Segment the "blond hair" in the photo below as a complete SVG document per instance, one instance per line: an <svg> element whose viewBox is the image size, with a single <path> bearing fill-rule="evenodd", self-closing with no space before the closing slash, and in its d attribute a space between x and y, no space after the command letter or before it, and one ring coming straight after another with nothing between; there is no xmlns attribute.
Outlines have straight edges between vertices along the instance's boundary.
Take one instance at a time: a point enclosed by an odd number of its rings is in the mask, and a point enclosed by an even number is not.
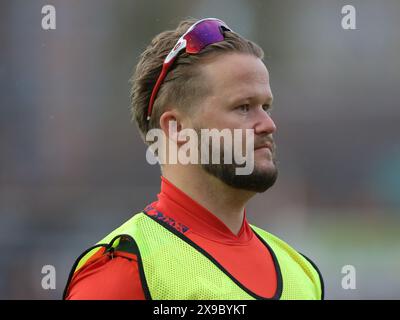
<svg viewBox="0 0 400 320"><path fill-rule="evenodd" d="M212 57L224 53L238 52L253 55L261 59L264 57L264 52L258 45L246 39L234 32L225 31L223 41L209 45L197 54L188 54L184 52L180 54L169 71L161 86L154 103L151 119L147 121L147 111L152 90L162 69L163 61L178 40L197 19L187 19L182 21L175 30L164 31L153 38L150 44L140 56L139 60L134 73L130 81L132 85L131 92L131 107L132 120L136 121L138 127L142 137L145 140L146 133L153 128L159 128L159 119L165 110L166 106L171 105L183 112L187 112L209 93L209 89L201 75L199 65L207 58Z"/></svg>

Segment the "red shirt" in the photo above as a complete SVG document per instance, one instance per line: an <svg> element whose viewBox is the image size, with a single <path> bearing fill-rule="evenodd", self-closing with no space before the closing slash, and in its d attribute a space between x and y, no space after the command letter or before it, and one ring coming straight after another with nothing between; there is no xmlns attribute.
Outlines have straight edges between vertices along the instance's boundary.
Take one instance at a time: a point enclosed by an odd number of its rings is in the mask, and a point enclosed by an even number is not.
<svg viewBox="0 0 400 320"><path fill-rule="evenodd" d="M153 202L146 208L147 214L154 215L171 225L207 252L216 260L237 280L246 288L258 295L267 298L273 297L277 288L277 277L273 260L269 251L253 232L247 221L245 211L242 225L238 235L234 234L219 218L196 202L162 176L161 191L158 195L158 201ZM68 290L67 299L145 299L139 274L136 255L116 251L113 257L108 253L98 257L94 262L81 268L73 278Z"/></svg>

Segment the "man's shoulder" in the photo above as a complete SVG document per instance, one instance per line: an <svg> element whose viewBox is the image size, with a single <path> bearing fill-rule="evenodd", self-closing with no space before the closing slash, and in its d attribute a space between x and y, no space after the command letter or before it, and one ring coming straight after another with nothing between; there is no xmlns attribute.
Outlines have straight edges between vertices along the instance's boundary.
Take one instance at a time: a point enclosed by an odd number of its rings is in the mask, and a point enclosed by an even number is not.
<svg viewBox="0 0 400 320"><path fill-rule="evenodd" d="M284 240L268 231L253 225L250 225L254 232L266 242L274 251L278 251L282 253L288 254L292 256L299 256L305 259L309 262L311 261L311 260L291 245Z"/></svg>
<svg viewBox="0 0 400 320"><path fill-rule="evenodd" d="M144 298L141 283L137 254L129 239L122 237L119 242L115 247L109 246L102 246L95 248L95 253L78 268L73 267L70 278L67 284L64 294L64 299L139 299ZM75 265L79 265L81 258L78 258Z"/></svg>
<svg viewBox="0 0 400 320"><path fill-rule="evenodd" d="M283 240L269 232L253 225L251 227L255 233L265 241L269 247L271 247L275 255L276 255L283 260L290 263L293 263L299 267L309 276L313 283L318 284L319 289L321 292L320 296L323 300L324 294L324 283L322 275L319 269L315 263L309 258L305 255L293 247Z"/></svg>
<svg viewBox="0 0 400 320"><path fill-rule="evenodd" d="M100 244L106 244L110 245L112 243L119 237L122 235L130 236L132 237L135 231L136 226L139 221L142 220L144 215L142 211L137 213L133 214L130 218L119 226L97 243Z"/></svg>
<svg viewBox="0 0 400 320"><path fill-rule="evenodd" d="M297 251L290 245L285 241L272 233L263 229L252 224L250 224L250 225L252 229L256 234L256 235L260 236L269 243L273 242L272 243L279 246L280 247L285 249L289 249Z"/></svg>
<svg viewBox="0 0 400 320"><path fill-rule="evenodd" d="M123 253L115 252L112 257L109 252L96 260L80 269L68 285L68 290L65 299L70 300L77 300L88 299L92 300L105 299L144 299L139 273L136 256L132 255L128 256Z"/></svg>
<svg viewBox="0 0 400 320"><path fill-rule="evenodd" d="M104 292L109 293L113 290L101 288L105 281L113 287L117 287L123 284L132 282L132 276L140 282L138 267L138 249L135 241L132 235L132 231L135 227L135 221L140 217L139 213L133 215L130 219L111 232L96 244L83 252L76 260L71 270L64 294L65 299L77 297L76 292L79 292L79 297L83 298L86 294L95 295L93 288L98 288L99 292ZM79 287L78 291L75 289Z"/></svg>

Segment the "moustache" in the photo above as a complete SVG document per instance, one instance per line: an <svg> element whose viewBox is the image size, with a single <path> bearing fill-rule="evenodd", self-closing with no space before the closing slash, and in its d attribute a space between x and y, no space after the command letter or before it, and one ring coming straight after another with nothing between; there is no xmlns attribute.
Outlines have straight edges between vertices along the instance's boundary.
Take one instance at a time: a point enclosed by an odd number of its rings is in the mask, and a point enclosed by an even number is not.
<svg viewBox="0 0 400 320"><path fill-rule="evenodd" d="M255 142L254 150L267 147L271 152L272 154L275 150L275 146L276 147L274 140L272 137L267 137L269 138L265 138L258 140L260 141Z"/></svg>

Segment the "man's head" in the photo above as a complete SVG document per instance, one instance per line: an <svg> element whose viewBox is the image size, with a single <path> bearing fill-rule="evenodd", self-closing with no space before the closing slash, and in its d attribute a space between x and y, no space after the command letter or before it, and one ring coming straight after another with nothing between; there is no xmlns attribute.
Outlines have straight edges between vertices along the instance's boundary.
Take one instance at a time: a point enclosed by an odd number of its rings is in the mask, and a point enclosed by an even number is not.
<svg viewBox="0 0 400 320"><path fill-rule="evenodd" d="M235 172L236 164L201 164L204 170L232 187L259 192L265 191L276 181L277 173L274 157L274 146L272 135L276 128L269 114L269 110L272 100L268 71L262 61L263 53L262 49L254 43L233 32L224 31L224 40L209 45L196 54L181 53L169 70L156 96L150 120L146 120L151 93L160 74L164 59L179 39L196 20L191 19L182 22L176 30L164 32L156 36L141 56L132 80L133 84L131 96L132 100L132 113L144 138L150 129L159 128L164 130L168 136L168 122L172 120L177 121L178 129L192 128L199 132L203 128L230 129L254 129L254 170L250 175L238 176Z"/></svg>

